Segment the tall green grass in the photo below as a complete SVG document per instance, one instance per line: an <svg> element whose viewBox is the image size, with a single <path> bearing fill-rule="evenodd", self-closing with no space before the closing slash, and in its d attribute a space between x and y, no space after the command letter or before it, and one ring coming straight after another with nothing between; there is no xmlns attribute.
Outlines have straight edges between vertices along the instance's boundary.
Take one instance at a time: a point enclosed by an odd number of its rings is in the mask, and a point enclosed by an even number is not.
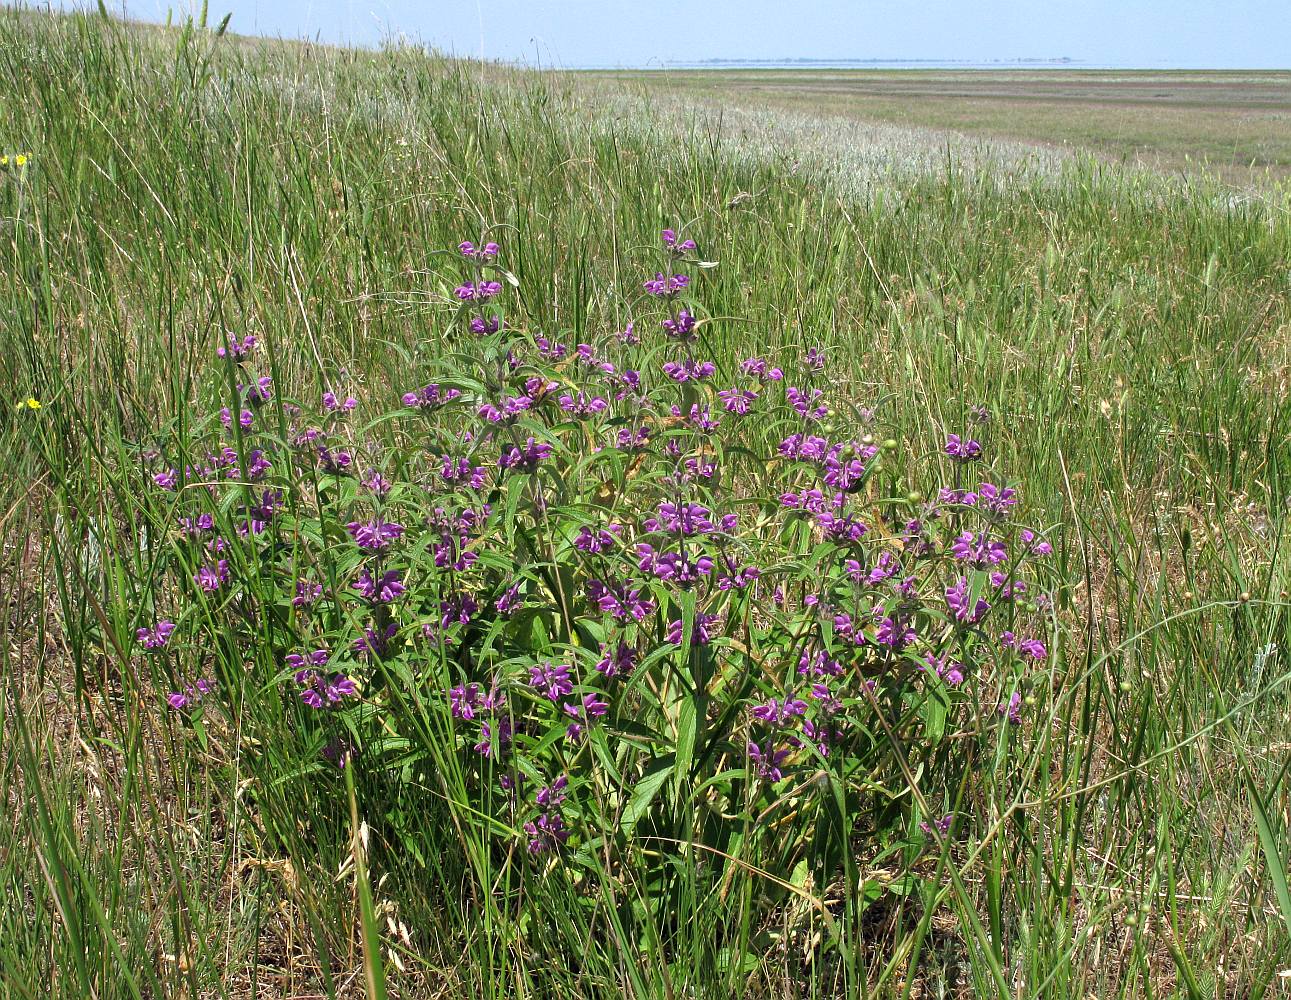
<svg viewBox="0 0 1291 1000"><path fill-rule="evenodd" d="M0 178L0 376L3 416L0 789L9 808L0 827L0 979L7 996L507 996L1276 996L1291 952L1287 884L1289 720L1287 504L1291 485L1291 228L1283 200L1244 201L1203 180L1164 181L1081 162L1003 176L983 164L887 175L869 196L838 174L753 155L711 123L619 104L613 119L576 82L436 59L413 49L361 52L241 39L200 28L148 29L90 17L0 11L0 151L30 153L30 165ZM975 401L995 412L994 449L1064 536L1058 613L1074 635L1052 659L1026 743L982 765L981 837L929 862L857 849L853 899L828 886L793 886L775 921L752 920L760 871L740 869L729 894L701 894L683 857L665 899L623 872L589 922L576 876L503 887L479 832L357 773L351 796L304 792L305 749L283 730L251 760L237 754L244 733L273 733L274 698L246 702L195 743L155 708L158 682L129 650L140 598L129 587L151 555L142 500L124 487L136 444L177 434L200 368L226 330L257 332L275 343L278 384L315 393L343 376L374 402L393 405L419 360L437 355L450 319L432 254L489 225L506 231L526 316L578 339L625 324L658 230L681 219L703 231L715 353L726 365L768 346L816 344L828 348L857 403L877 404L916 454L934 452ZM465 780L446 755L438 780L447 800L465 800ZM428 735L444 719L421 707Z"/></svg>

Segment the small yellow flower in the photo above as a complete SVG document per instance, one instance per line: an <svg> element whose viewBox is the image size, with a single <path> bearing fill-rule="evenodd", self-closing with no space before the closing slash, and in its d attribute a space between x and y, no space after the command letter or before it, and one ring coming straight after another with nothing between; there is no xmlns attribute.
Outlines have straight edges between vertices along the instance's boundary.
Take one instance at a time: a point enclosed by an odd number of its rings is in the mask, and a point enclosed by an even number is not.
<svg viewBox="0 0 1291 1000"><path fill-rule="evenodd" d="M0 168L7 168L9 163L9 159L8 155L0 155Z"/></svg>
<svg viewBox="0 0 1291 1000"><path fill-rule="evenodd" d="M23 154L18 154L15 158L16 165L20 168L25 166L28 161L28 157Z"/></svg>
<svg viewBox="0 0 1291 1000"><path fill-rule="evenodd" d="M35 397L28 397L23 404L20 405L32 410L38 410L43 406Z"/></svg>

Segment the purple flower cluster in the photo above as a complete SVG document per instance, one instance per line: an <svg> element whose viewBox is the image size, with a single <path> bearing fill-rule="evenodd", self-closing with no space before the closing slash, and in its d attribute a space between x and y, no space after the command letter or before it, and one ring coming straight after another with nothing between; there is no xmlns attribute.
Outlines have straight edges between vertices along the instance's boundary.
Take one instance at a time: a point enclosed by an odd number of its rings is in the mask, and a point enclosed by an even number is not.
<svg viewBox="0 0 1291 1000"><path fill-rule="evenodd" d="M367 522L351 521L345 527L354 541L363 551L371 553L381 552L389 548L391 544L401 538L405 529L401 523L387 522L378 515Z"/></svg>
<svg viewBox="0 0 1291 1000"><path fill-rule="evenodd" d="M971 439L963 439L957 434L949 434L944 448L945 454L957 462L969 462L981 460L983 456L983 448L977 440Z"/></svg>
<svg viewBox="0 0 1291 1000"><path fill-rule="evenodd" d="M216 355L222 359L227 357L237 361L241 361L249 357L255 350L257 346L257 337L253 334L248 334L241 339L229 332L225 346L221 346L216 349Z"/></svg>
<svg viewBox="0 0 1291 1000"><path fill-rule="evenodd" d="M431 383L419 390L406 393L402 396L402 401L406 406L421 409L436 409L461 397L461 391L455 388L444 387L436 383Z"/></svg>
<svg viewBox="0 0 1291 1000"><path fill-rule="evenodd" d="M690 280L686 274L674 274L666 275L659 272L654 278L644 282L644 288L650 295L665 297L675 296L689 286Z"/></svg>
<svg viewBox="0 0 1291 1000"><path fill-rule="evenodd" d="M499 469L531 473L537 469L538 465L552 454L552 445L537 441L530 436L522 446L513 445L504 448L498 462Z"/></svg>
<svg viewBox="0 0 1291 1000"><path fill-rule="evenodd" d="M667 229L626 330L589 322L565 342L533 330L534 314L503 324L506 299L498 244L464 241L452 257L456 339L422 372L395 412L351 421L357 398L331 390L306 405L283 402L285 436L262 407L279 390L253 368L254 337L231 339L220 355L237 361L238 399L230 398L227 363L200 419L201 443L181 457L144 453L184 575L156 601L185 627L180 645L170 618L136 630L137 646L168 668L208 647L210 619L232 616L218 641L290 652L278 681L311 709L297 720L343 766L362 745L364 766L384 767L427 677L448 672L434 694L445 715L433 732L456 754L477 807L499 809L499 829L523 830L521 855L557 855L602 833L587 820L598 801L629 801L630 784L678 751L679 720L695 708L709 752L695 756L712 821L775 808L791 782L802 800L823 794L822 767L860 775L885 766L870 750L876 711L897 721L914 748L934 697L944 731L984 741L1023 721L1019 690L1037 683L1052 626L1053 542L1022 525L1020 488L994 476L981 441L952 434L932 461L892 455L902 437L880 410L840 404L850 384L822 349L767 350L722 373L695 345L724 322L702 309L694 240ZM920 758L929 787L957 788L967 755L937 753ZM170 694L176 708L194 704L215 689L205 680ZM949 832L951 820L905 813L905 828ZM662 796L646 822L676 820ZM731 750L743 747L747 766L732 779ZM381 396L364 393L364 412Z"/></svg>
<svg viewBox="0 0 1291 1000"><path fill-rule="evenodd" d="M697 249L694 239L679 239L675 230L669 228L663 230L661 234L663 244L673 254L682 256Z"/></svg>
<svg viewBox="0 0 1291 1000"><path fill-rule="evenodd" d="M151 628L141 627L136 630L136 640L147 650L156 650L166 647L173 632L176 627L175 623L168 620L161 620Z"/></svg>
<svg viewBox="0 0 1291 1000"><path fill-rule="evenodd" d="M170 708L177 711L195 706L216 689L214 683L208 679L200 678L190 683L186 683L178 690L168 693L166 701Z"/></svg>
<svg viewBox="0 0 1291 1000"><path fill-rule="evenodd" d="M334 706L346 699L357 697L359 691L353 680L343 673L325 670L331 656L328 651L320 649L309 653L293 653L286 656L286 664L293 672L293 677L300 690L299 694L302 701L313 710Z"/></svg>

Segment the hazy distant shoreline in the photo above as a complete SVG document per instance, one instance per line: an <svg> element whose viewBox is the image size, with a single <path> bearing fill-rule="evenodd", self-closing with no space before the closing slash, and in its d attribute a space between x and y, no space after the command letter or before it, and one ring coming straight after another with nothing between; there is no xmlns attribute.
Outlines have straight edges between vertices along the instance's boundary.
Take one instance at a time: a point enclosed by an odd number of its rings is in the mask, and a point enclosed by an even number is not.
<svg viewBox="0 0 1291 1000"><path fill-rule="evenodd" d="M833 70L856 69L883 70L986 70L1041 69L1127 72L1131 71L1162 72L1267 72L1271 69L1219 67L1204 67L1167 63L1141 64L1123 64L1094 62L1065 58L1030 58L982 60L926 59L754 59L717 58L695 61L673 60L631 64L583 64L565 67L572 70L629 71L715 70Z"/></svg>

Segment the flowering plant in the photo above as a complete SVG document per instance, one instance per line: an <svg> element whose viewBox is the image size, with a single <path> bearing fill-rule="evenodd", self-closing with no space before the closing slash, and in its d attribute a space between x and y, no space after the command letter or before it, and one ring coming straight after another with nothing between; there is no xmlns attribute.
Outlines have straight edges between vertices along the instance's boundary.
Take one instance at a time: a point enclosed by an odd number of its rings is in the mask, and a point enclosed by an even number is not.
<svg viewBox="0 0 1291 1000"><path fill-rule="evenodd" d="M259 690L277 692L302 731L333 764L406 774L429 763L462 777L445 795L458 819L519 850L510 863L694 844L731 858L757 840L779 838L783 876L811 856L827 881L861 829L937 845L970 823L977 748L1026 724L1024 694L1047 651L1048 541L1020 521L1021 488L988 475L985 413L977 410L929 459L906 458L900 440L876 441L877 415L847 406L847 387L832 383L826 354L745 359L729 371L703 351L707 325L689 269L696 243L668 229L629 332L572 344L509 319L498 243L460 244L452 352L419 383L402 387L402 406L364 416L368 405L332 386L314 407L279 398L255 335L231 336L219 347L202 451L155 462L148 474L172 528L166 557L156 561L155 618L137 626L140 656L220 649L224 667L193 671L195 656L175 656L169 705L191 717L223 699L251 696L229 663L269 664Z"/></svg>

